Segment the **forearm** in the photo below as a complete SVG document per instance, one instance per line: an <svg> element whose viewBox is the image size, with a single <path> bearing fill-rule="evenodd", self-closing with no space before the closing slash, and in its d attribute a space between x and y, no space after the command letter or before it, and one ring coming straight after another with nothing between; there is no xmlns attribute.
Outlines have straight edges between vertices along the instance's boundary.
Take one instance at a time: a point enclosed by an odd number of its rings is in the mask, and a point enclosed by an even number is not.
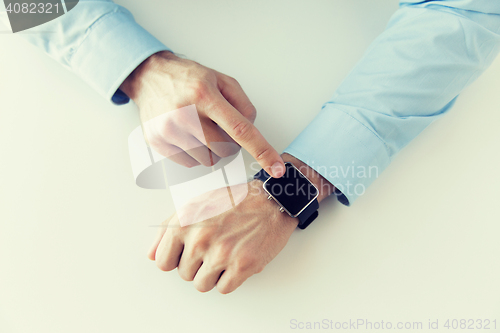
<svg viewBox="0 0 500 333"><path fill-rule="evenodd" d="M396 154L433 121L450 109L459 93L479 76L495 58L500 46L500 15L496 15L445 7L446 1L430 1L423 4L402 7L392 18L386 30L372 44L364 56L338 89L330 101L325 104L322 111L313 121L285 151L310 165L346 196L338 198L346 205L355 201L389 164ZM499 4L493 6L490 1L490 7L496 7L500 14ZM488 4L483 1L474 4L483 3L486 11Z"/></svg>
<svg viewBox="0 0 500 333"><path fill-rule="evenodd" d="M25 33L18 34L29 42L49 55L65 67L73 71L99 93L107 99L112 99L120 85L136 67L153 54L168 48L135 22L131 13L125 8L107 0L81 0L70 12L39 26L30 29ZM127 102L127 98L113 99L115 103L121 104Z"/></svg>
<svg viewBox="0 0 500 333"><path fill-rule="evenodd" d="M165 70L158 71L158 66L159 58L175 61L178 57L170 51L163 51L152 55L142 62L123 82L120 86L120 89L130 97L136 104L140 105L142 99L147 99L148 94L154 94L154 82L158 76L167 75Z"/></svg>

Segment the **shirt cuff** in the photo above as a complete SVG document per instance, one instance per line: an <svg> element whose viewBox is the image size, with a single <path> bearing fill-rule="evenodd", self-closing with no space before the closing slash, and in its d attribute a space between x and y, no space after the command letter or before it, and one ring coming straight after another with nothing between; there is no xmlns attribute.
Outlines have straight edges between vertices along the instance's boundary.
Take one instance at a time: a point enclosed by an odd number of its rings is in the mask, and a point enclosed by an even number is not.
<svg viewBox="0 0 500 333"><path fill-rule="evenodd" d="M128 12L118 10L103 16L90 27L84 40L75 51L71 59L71 68L99 93L106 98L116 104L127 104L130 99L122 92L118 88L134 69L150 56L160 51L170 50L142 27L136 23L132 15Z"/></svg>
<svg viewBox="0 0 500 333"><path fill-rule="evenodd" d="M336 187L335 195L342 204L349 206L360 196L364 194L366 189L390 163L390 155L383 141L373 132L350 114L356 112L355 107L327 103L316 117L296 139L284 151L297 158L308 165L325 178Z"/></svg>

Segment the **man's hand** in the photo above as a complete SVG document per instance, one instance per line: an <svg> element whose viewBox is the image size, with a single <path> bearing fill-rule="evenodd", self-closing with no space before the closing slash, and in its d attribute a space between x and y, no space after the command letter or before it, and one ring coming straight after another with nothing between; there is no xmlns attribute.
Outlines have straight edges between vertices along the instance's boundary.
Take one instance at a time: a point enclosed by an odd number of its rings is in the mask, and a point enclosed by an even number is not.
<svg viewBox="0 0 500 333"><path fill-rule="evenodd" d="M267 200L260 180L254 180L247 184L237 185L248 187L248 195L242 199L239 194L247 192L231 187L232 197L235 202L240 202L236 207L216 216L212 213L228 202L220 198L227 198L227 189L223 188L192 202L168 220L164 222L148 254L149 259L156 261L156 265L163 271L169 271L178 267L178 273L185 281L193 281L196 289L202 292L210 291L216 285L218 291L225 294L233 291L252 275L261 271L284 248L299 220L279 211L279 206L274 202ZM293 164L312 181L319 190L318 201L322 200L334 191L334 187L320 175L299 160L285 153L282 159ZM208 218L202 222L180 227L179 217L184 218L189 215L197 217L204 216Z"/></svg>
<svg viewBox="0 0 500 333"><path fill-rule="evenodd" d="M138 105L147 141L154 150L182 165L189 167L201 164L208 166L213 165L222 157L227 157L237 152L223 148L233 146L212 144L218 142L235 142L249 152L269 174L275 177L281 177L285 171L282 159L276 151L253 125L256 115L256 110L236 80L228 76L189 60L179 58L167 50L153 55L140 65L124 82L120 88ZM194 104L198 112L193 116L186 112L171 112Z"/></svg>
<svg viewBox="0 0 500 333"><path fill-rule="evenodd" d="M181 227L177 214L164 222L157 238L149 252L148 256L151 260L155 260L158 268L164 271L169 271L178 267L178 272L181 278L187 281L193 281L195 288L202 292L208 292L216 286L219 292L225 294L233 291L252 275L261 272L264 268L283 248L299 221L286 214L280 213L276 204L267 200L266 196L262 192L262 182L256 180L247 184L243 184L238 186L249 186L248 195L240 204L224 213L201 222ZM186 208L190 214L196 215L211 209L213 205L219 205L218 198L228 192L226 188L221 188L207 198L204 204L194 204ZM217 191L221 192L220 196Z"/></svg>

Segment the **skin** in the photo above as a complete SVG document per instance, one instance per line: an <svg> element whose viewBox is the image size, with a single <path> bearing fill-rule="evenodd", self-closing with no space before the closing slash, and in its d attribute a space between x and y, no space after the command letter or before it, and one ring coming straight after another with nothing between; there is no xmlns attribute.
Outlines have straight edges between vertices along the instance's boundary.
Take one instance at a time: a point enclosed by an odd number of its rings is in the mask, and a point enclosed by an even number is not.
<svg viewBox="0 0 500 333"><path fill-rule="evenodd" d="M215 164L220 158L232 155L235 151L221 149L222 145L211 146L211 142L230 142L245 148L270 175L280 178L284 173L284 164L279 154L266 140L253 124L256 116L256 110L236 80L228 76L189 60L180 58L167 50L151 56L139 66L122 84L120 88L138 105L146 139L150 146L159 153L186 167L192 167L201 164L207 166ZM179 109L194 104L199 114L195 119L186 117L184 112L174 112Z"/></svg>
<svg viewBox="0 0 500 333"><path fill-rule="evenodd" d="M277 203L268 200L262 189L262 181L254 180L247 184L249 193L240 204L224 213L195 224L181 227L176 214L164 222L148 254L148 258L155 261L158 268L163 271L170 271L177 268L181 278L187 281L193 281L194 287L201 292L207 292L216 287L220 293L225 294L232 292L251 276L262 271L267 264L273 260L284 247L298 223L298 219L279 212ZM283 160L294 164L320 191L318 199L320 202L334 191L334 187L320 175L301 161L288 154L283 154ZM211 194L202 205L198 203L186 209L194 209L193 215L204 211L219 203L218 196Z"/></svg>
<svg viewBox="0 0 500 333"><path fill-rule="evenodd" d="M180 58L168 51L155 54L142 63L125 81L120 88L138 105L146 141L157 152L188 168L201 164L206 166L213 165L222 157L231 155L236 152L220 148L232 146L227 144L210 144L217 142L228 142L239 151L239 146L245 148L270 175L279 178L285 173L284 161L293 163L320 191L319 202L334 191L334 187L306 164L287 154L280 156L253 125L256 115L256 110L236 80L192 61ZM180 277L187 281L192 281L197 291L206 292L216 287L219 292L225 294L234 291L250 276L259 272L283 249L299 220L280 212L276 203L268 200L262 189L262 181L256 180L240 186L248 186L248 195L239 196L237 188L231 188L234 202L239 203L222 210L217 209L227 203L227 189L223 188L197 198L164 222L148 254L149 259L154 260L159 269L169 272L177 267ZM194 104L196 108L195 117L191 117L187 107ZM226 211L218 216L213 212Z"/></svg>

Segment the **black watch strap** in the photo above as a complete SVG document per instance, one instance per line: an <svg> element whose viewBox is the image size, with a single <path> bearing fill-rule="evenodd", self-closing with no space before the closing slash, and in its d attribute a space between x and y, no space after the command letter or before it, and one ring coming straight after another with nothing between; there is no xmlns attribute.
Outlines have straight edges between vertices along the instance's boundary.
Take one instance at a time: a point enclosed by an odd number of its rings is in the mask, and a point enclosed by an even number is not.
<svg viewBox="0 0 500 333"><path fill-rule="evenodd" d="M297 226L301 229L305 229L308 226L317 218L318 214L319 204L317 199L315 199L298 215L299 221L299 225Z"/></svg>
<svg viewBox="0 0 500 333"><path fill-rule="evenodd" d="M308 226L317 218L319 205L318 200L314 198L314 201L309 204L297 217L299 220L298 228L304 229ZM262 169L254 175L254 179L258 179L264 182L271 176L263 169Z"/></svg>

